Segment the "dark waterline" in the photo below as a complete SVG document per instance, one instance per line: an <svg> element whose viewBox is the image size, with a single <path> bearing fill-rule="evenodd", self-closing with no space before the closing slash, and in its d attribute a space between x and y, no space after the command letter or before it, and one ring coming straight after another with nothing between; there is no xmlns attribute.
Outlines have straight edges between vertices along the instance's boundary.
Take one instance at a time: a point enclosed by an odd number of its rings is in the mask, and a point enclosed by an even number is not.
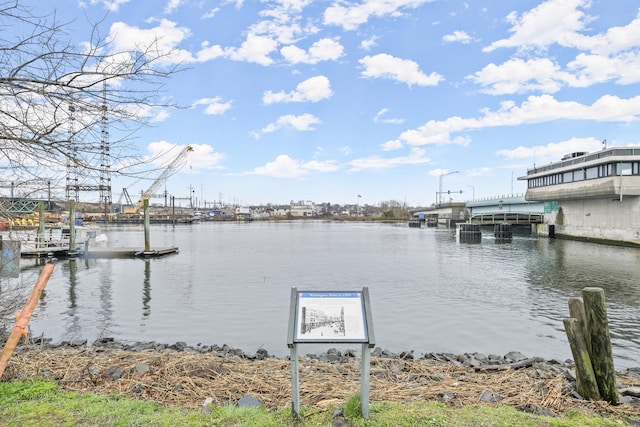
<svg viewBox="0 0 640 427"><path fill-rule="evenodd" d="M151 247L179 246L180 253L157 259L100 259L59 261L30 324L32 336L44 335L56 341L108 337L130 342L155 340L162 343L225 344L251 352L261 347L278 356L287 355L286 338L291 287L301 290L357 290L369 287L377 346L396 352L413 349L417 355L429 352L504 354L515 349L527 355L565 360L572 357L561 320L568 316L568 298L581 296L582 288L595 285L605 290L616 368L639 366L640 342L640 250L518 235L510 243L498 243L489 232L479 244L458 243L450 230L409 228L406 224L342 223L315 221L286 222L208 223L175 226L151 226ZM144 233L140 226L105 228L97 232L107 234L110 247L144 246ZM37 274L37 269L24 271L22 281ZM317 351L313 346L302 346L301 353Z"/></svg>

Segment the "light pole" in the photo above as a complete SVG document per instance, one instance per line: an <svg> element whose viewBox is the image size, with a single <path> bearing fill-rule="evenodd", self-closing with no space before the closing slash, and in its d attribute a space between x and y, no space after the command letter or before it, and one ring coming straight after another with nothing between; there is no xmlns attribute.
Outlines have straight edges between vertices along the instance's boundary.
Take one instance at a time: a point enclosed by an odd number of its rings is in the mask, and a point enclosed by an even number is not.
<svg viewBox="0 0 640 427"><path fill-rule="evenodd" d="M475 201L475 187L470 185L468 185L468 187L472 188L472 201Z"/></svg>
<svg viewBox="0 0 640 427"><path fill-rule="evenodd" d="M454 171L446 173L441 173L439 179L439 204L442 204L442 195L443 179L445 176L457 173L459 173L459 171Z"/></svg>

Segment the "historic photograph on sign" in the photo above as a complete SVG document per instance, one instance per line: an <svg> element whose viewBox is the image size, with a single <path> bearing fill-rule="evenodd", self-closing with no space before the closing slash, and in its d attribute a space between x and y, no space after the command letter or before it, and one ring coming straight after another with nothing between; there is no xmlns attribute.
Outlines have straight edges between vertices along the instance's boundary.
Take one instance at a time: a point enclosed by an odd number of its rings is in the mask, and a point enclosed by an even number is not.
<svg viewBox="0 0 640 427"><path fill-rule="evenodd" d="M362 292L299 292L298 297L296 340L323 341L366 341L366 330L362 298Z"/></svg>

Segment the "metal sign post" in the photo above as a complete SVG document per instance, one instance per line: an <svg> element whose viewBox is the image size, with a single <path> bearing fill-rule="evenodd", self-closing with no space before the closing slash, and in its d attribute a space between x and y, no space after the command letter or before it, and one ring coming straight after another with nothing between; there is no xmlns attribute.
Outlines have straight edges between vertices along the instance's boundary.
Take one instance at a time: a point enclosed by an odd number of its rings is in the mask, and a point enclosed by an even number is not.
<svg viewBox="0 0 640 427"><path fill-rule="evenodd" d="M299 291L294 286L291 291L290 310L287 344L290 349L292 384L292 410L294 418L299 418L300 410L298 345L305 343L336 343L341 344L362 343L361 376L361 392L360 396L362 417L367 419L369 415L370 369L371 348L375 347L375 342L368 288L364 287L361 291Z"/></svg>

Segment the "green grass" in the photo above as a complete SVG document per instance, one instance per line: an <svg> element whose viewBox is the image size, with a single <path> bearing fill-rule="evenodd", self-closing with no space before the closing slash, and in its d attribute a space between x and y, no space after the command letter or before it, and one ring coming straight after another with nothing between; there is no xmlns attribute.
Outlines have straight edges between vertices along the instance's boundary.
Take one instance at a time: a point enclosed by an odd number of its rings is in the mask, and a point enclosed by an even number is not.
<svg viewBox="0 0 640 427"><path fill-rule="evenodd" d="M0 419L3 426L13 427L84 426L121 426L126 427L159 426L288 427L331 426L333 409L301 408L300 420L293 419L290 408L269 411L263 408L258 409L229 406L213 407L210 414L204 414L200 411L161 406L157 404L115 395L102 395L61 391L54 383L41 381L17 382L0 382ZM401 427L532 426L580 427L585 426L620 426L625 424L621 421L588 416L576 412L560 418L534 416L508 407L469 406L461 408L453 408L437 402L424 402L405 404L372 402L368 420L361 417L359 396L354 396L344 403L344 414L352 427Z"/></svg>

